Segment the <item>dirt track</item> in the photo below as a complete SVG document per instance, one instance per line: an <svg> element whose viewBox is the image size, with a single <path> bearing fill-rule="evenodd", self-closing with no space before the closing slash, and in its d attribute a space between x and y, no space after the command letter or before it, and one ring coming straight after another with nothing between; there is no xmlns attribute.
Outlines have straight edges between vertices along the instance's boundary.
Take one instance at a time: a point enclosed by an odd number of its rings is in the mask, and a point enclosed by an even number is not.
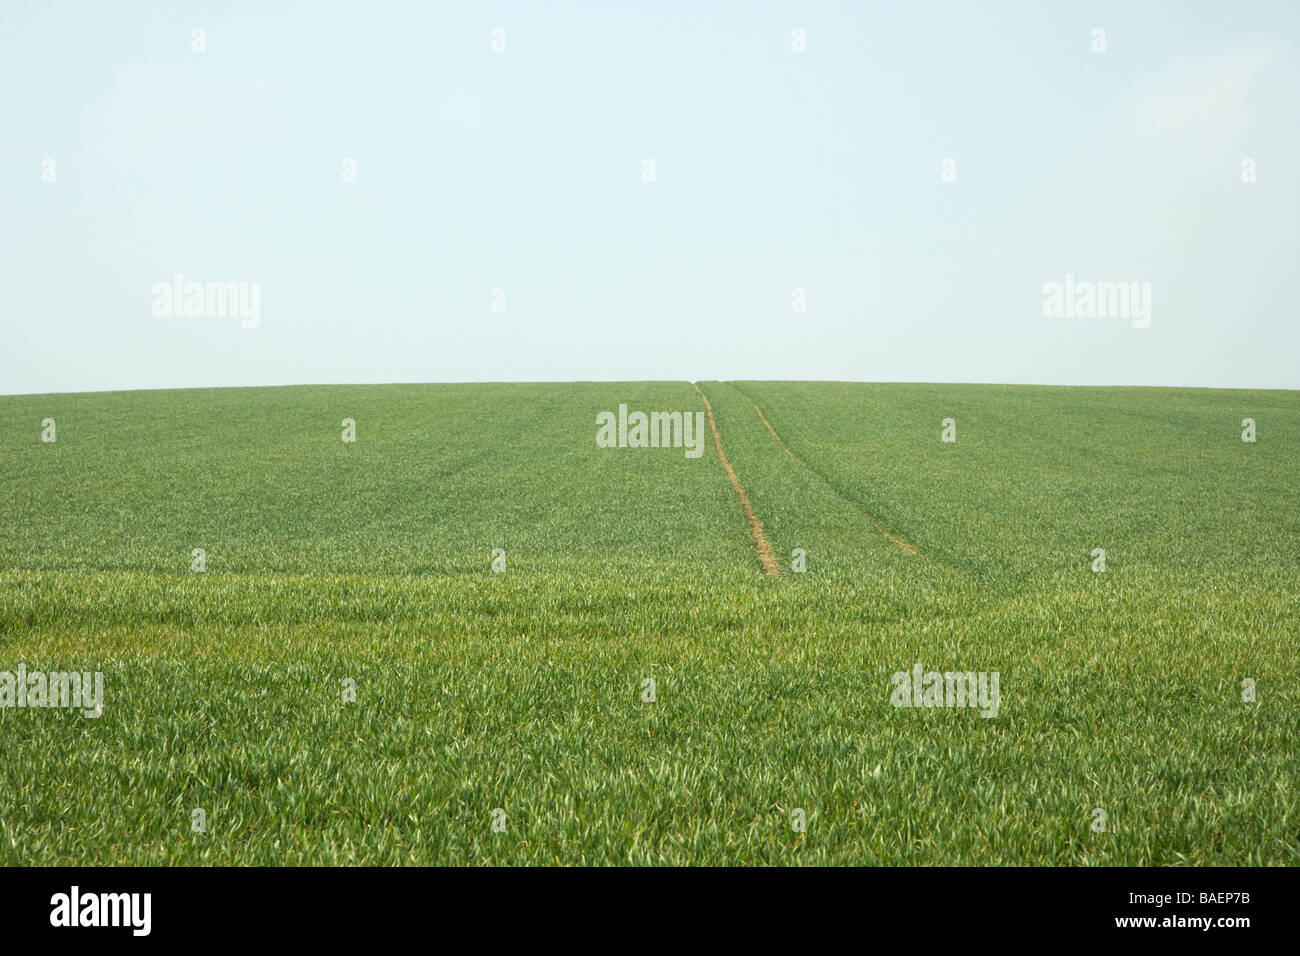
<svg viewBox="0 0 1300 956"><path fill-rule="evenodd" d="M762 524L752 504L724 452L712 409L708 399L698 385L693 383L704 403L718 456L730 481L740 500L753 536L763 573L772 576L780 576L780 568L770 543L765 536Z"/></svg>

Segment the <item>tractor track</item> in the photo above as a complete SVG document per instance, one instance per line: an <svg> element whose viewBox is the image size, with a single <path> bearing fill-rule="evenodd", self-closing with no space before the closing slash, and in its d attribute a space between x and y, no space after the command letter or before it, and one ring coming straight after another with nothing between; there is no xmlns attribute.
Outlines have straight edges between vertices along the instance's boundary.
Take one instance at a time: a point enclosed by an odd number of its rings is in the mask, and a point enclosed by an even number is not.
<svg viewBox="0 0 1300 956"><path fill-rule="evenodd" d="M727 383L750 403L763 424L788 456L804 468L834 494L857 511L885 537L907 553L919 555L921 553L917 547L889 531L869 512L860 504L839 491L819 472L796 455L779 435L753 399L736 385Z"/></svg>
<svg viewBox="0 0 1300 956"><path fill-rule="evenodd" d="M766 536L761 522L750 500L725 454L710 402L698 384L692 383L704 402L708 420L719 459L741 503L748 524L752 534L763 574L774 577L780 577L780 568L771 545Z"/></svg>

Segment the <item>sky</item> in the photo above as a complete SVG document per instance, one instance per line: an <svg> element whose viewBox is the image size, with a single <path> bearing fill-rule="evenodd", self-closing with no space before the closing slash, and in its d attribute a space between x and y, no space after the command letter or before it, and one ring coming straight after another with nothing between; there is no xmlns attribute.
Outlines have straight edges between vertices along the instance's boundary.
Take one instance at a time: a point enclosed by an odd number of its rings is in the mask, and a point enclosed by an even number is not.
<svg viewBox="0 0 1300 956"><path fill-rule="evenodd" d="M1300 388L1300 3L1289 2L920 2L292 3L4 3L0 12L0 394L151 388L385 382L787 379ZM1131 315L1048 314L1046 285L1125 283ZM256 320L164 301L178 274L183 284L240 282L258 293Z"/></svg>

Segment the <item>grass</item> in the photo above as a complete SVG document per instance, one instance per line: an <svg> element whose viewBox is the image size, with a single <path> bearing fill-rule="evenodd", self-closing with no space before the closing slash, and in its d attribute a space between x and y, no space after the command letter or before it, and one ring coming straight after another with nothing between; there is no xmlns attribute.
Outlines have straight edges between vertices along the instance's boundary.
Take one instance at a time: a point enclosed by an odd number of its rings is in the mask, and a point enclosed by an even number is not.
<svg viewBox="0 0 1300 956"><path fill-rule="evenodd" d="M7 864L488 864L1297 864L1300 586L1300 400L1291 392L702 381L729 457L786 572L763 577L745 518L708 437L698 461L675 449L597 449L594 416L605 409L703 410L689 382L549 385L342 386L0 397L0 669L104 671L105 713L0 708L0 860ZM991 719L969 709L894 709L889 678L919 662L928 670L999 671L1001 710ZM1240 441L1242 417L1258 421L1258 443ZM807 574L789 572L792 549L807 550ZM57 419L57 443L40 442L42 418ZM957 442L940 442L940 420L957 419ZM342 418L357 420L357 443L340 441ZM206 549L207 572L189 572L192 549ZM506 549L507 571L491 573L491 549ZM1106 573L1090 571L1094 547L1106 548ZM192 832L193 809L205 809L206 833ZM1107 811L1106 832L1091 830L1096 807ZM1243 679L1256 681L1256 702L1242 701ZM791 828L794 809L807 812L806 833ZM641 701L645 679L655 680L656 702ZM755 402L797 460L766 430ZM902 550L878 526L919 549Z"/></svg>

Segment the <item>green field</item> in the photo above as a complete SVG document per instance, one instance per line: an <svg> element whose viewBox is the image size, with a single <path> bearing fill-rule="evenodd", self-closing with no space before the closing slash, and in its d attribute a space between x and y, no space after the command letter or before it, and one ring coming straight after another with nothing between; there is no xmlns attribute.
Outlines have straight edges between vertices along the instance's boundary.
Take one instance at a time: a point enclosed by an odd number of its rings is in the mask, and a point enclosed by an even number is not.
<svg viewBox="0 0 1300 956"><path fill-rule="evenodd" d="M1300 864L1297 756L1300 745L1300 392L702 381L728 456L784 572L764 576L746 517L707 431L700 459L673 448L597 448L596 414L618 408L696 412L705 406L691 383L333 386L0 397L0 671L103 671L103 717L57 708L0 708L0 862L8 864ZM917 665L940 672L999 672L1000 709L892 707L891 675ZM807 550L807 573L790 571L794 548ZM955 418L957 441L940 441L942 419ZM355 419L357 442L341 441L341 419ZM44 418L57 420L57 441L40 440ZM1258 441L1241 441L1245 417L1257 421ZM193 549L206 550L206 572L191 572ZM492 549L506 550L506 571L492 572Z"/></svg>

